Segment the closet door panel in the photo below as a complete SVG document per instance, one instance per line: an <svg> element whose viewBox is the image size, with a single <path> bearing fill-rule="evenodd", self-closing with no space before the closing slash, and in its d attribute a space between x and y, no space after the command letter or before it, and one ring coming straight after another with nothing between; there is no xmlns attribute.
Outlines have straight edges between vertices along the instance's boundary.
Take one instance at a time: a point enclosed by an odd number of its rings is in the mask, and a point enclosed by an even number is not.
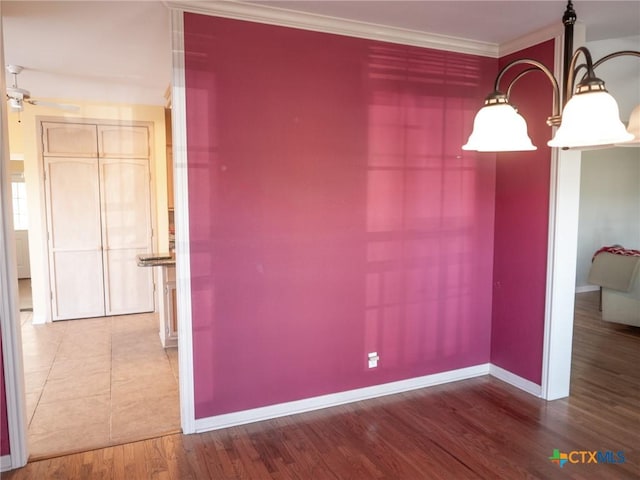
<svg viewBox="0 0 640 480"><path fill-rule="evenodd" d="M52 260L52 275L55 286L52 301L53 320L63 320L96 317L104 316L104 295L102 279L102 256L100 251L59 251L54 253Z"/></svg>
<svg viewBox="0 0 640 480"><path fill-rule="evenodd" d="M148 160L134 159L100 159L102 230L104 277L106 296L106 315L146 312L154 310L153 276L151 268L137 267L136 254L152 252L152 238L150 208L150 177Z"/></svg>
<svg viewBox="0 0 640 480"><path fill-rule="evenodd" d="M150 147L149 128L142 126L98 125L98 140L99 156L102 158L150 158Z"/></svg>
<svg viewBox="0 0 640 480"><path fill-rule="evenodd" d="M104 253L105 273L105 281L108 287L105 291L106 315L130 314L135 313L150 312L154 310L152 269L147 267L138 267L136 263L136 255L146 253L146 249L133 248L129 249L107 250Z"/></svg>
<svg viewBox="0 0 640 480"><path fill-rule="evenodd" d="M97 146L96 125L66 123L42 122L42 131L43 155L50 156L97 158Z"/></svg>
<svg viewBox="0 0 640 480"><path fill-rule="evenodd" d="M52 320L58 320L99 316L104 315L104 296L103 279L100 198L98 175L98 164L96 159L45 157L45 192L47 199L47 219L49 250L50 278L52 305Z"/></svg>

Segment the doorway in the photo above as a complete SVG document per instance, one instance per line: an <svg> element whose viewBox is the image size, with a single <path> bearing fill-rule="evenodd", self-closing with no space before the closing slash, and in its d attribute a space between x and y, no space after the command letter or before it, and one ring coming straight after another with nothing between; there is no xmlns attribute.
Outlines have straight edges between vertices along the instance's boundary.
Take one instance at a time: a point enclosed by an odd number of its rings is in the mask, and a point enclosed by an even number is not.
<svg viewBox="0 0 640 480"><path fill-rule="evenodd" d="M34 325L32 311L20 312L26 401L27 437L31 460L149 438L180 431L177 348L165 349L160 345L158 313L154 313L154 283L141 294L126 283L139 273L153 278L152 269L141 269L135 265L135 254L154 251L154 244L148 243L118 256L124 249L103 249L98 257L110 267L108 276L98 276L106 283L111 282L115 287L100 295L111 308L103 310L99 317L72 315L77 320L64 320ZM152 215L149 203L153 184L149 164L152 159L128 158L118 160L111 149L112 156L101 163L99 158L93 159L95 170L110 171L95 181L98 186L96 193L108 207L100 212L110 219L100 218L98 222L101 229L106 223L119 233L129 234L134 230L118 222L118 218L137 222L138 216L130 214L134 202L142 198L149 224L144 233L152 231ZM44 222L55 227L57 233L77 238L86 232L78 215L67 216L64 221ZM42 199L51 194L51 187L44 182L44 172L53 177L51 165L70 158L72 165L78 157L58 155L47 165L42 154L41 159L42 177L35 182L43 189ZM86 266L84 262L77 261L64 265L54 259L54 265L72 278ZM136 302L142 297L148 302L141 307L134 305L133 309L141 313L126 315L132 303L118 300L118 291L126 290ZM72 309L80 292L72 285L70 289L58 284L60 297L68 298ZM84 184L75 172L55 172L70 181L67 185ZM117 235L110 234L107 239L110 246L122 246L115 242ZM50 206L39 210L43 217L53 210ZM127 266L118 261L123 257L128 258ZM126 268L129 263L135 267L128 274ZM115 186L113 178L125 180ZM43 218L34 218L34 222L43 222ZM71 202L79 203L77 198L71 197ZM147 144L147 153L153 149Z"/></svg>
<svg viewBox="0 0 640 480"><path fill-rule="evenodd" d="M12 205L13 221L18 282L19 304L20 312L33 311L29 249L28 220L27 197L26 185L24 177L24 162L22 158L10 158L10 173Z"/></svg>
<svg viewBox="0 0 640 480"><path fill-rule="evenodd" d="M116 123L106 120L94 121L58 119L54 121L40 121L45 192L48 263L52 321L154 311L153 275L149 269L139 268L136 263L136 255L153 252L153 243L150 189L150 176L152 125Z"/></svg>

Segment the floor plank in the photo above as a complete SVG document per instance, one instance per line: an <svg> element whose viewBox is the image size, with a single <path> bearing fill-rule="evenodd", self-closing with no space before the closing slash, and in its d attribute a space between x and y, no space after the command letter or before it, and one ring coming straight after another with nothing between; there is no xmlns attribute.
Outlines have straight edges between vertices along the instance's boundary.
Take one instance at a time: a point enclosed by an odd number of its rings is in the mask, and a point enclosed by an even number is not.
<svg viewBox="0 0 640 480"><path fill-rule="evenodd" d="M576 479L640 479L640 329L602 322L597 307L597 291L577 295L571 391L570 398L548 402L538 399L498 380L487 376L263 422L195 435L174 435L31 463L24 468L2 475L7 480L34 478L195 479L263 479L267 480L316 479ZM626 462L617 464L567 464L562 468L548 460L555 448L565 453L574 450L624 451Z"/></svg>

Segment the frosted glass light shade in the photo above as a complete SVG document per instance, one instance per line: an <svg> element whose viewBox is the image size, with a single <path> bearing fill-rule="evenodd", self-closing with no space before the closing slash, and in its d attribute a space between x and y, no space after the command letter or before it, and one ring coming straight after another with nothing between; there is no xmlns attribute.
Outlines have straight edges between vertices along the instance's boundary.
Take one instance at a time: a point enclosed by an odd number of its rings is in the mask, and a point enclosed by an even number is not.
<svg viewBox="0 0 640 480"><path fill-rule="evenodd" d="M468 150L484 152L523 151L537 150L528 135L526 122L522 116L509 104L486 105L475 115L473 131L466 144L462 146L462 150Z"/></svg>
<svg viewBox="0 0 640 480"><path fill-rule="evenodd" d="M624 125L620 120L618 105L614 98L605 91L595 91L576 94L567 102L562 114L562 122L553 139L547 143L552 147L586 149L592 147L600 147L633 140L633 135L627 132Z"/></svg>
<svg viewBox="0 0 640 480"><path fill-rule="evenodd" d="M631 114L628 124L627 132L634 136L633 140L623 143L618 144L618 146L622 146L639 147L640 145L640 104L634 108Z"/></svg>

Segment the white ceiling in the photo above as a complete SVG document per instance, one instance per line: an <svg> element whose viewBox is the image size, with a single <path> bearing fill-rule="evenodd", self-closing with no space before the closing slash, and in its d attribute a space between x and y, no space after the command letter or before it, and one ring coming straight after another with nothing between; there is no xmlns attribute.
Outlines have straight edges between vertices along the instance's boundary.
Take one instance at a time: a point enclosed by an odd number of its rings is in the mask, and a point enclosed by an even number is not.
<svg viewBox="0 0 640 480"><path fill-rule="evenodd" d="M2 0L1 9L4 33L5 62L22 65L26 68L19 78L19 86L30 90L33 98L55 98L163 105L165 91L171 79L171 65L169 11L162 1L12 1ZM244 2L414 30L497 44L503 44L527 33L559 23L566 4L565 0L529 1L352 1L296 1ZM587 41L640 35L640 0L626 1L595 1L583 0L574 2L579 21L587 25Z"/></svg>
<svg viewBox="0 0 640 480"><path fill-rule="evenodd" d="M171 73L170 26L168 9L159 1L135 2L103 1L2 1L1 7L4 35L5 63L22 65L26 68L18 77L19 86L30 91L33 98L57 98L157 105L165 105L164 94L170 82ZM12 78L7 77L7 85L11 85Z"/></svg>
<svg viewBox="0 0 640 480"><path fill-rule="evenodd" d="M403 0L381 1L350 0L346 1L316 1L286 0L282 1L253 1L245 2L354 20L498 44L503 44L526 34L554 24L562 24L561 19L566 6L566 0L456 1L407 1ZM579 21L588 26L588 40L596 40L640 34L640 1L609 1L577 0L574 5Z"/></svg>

